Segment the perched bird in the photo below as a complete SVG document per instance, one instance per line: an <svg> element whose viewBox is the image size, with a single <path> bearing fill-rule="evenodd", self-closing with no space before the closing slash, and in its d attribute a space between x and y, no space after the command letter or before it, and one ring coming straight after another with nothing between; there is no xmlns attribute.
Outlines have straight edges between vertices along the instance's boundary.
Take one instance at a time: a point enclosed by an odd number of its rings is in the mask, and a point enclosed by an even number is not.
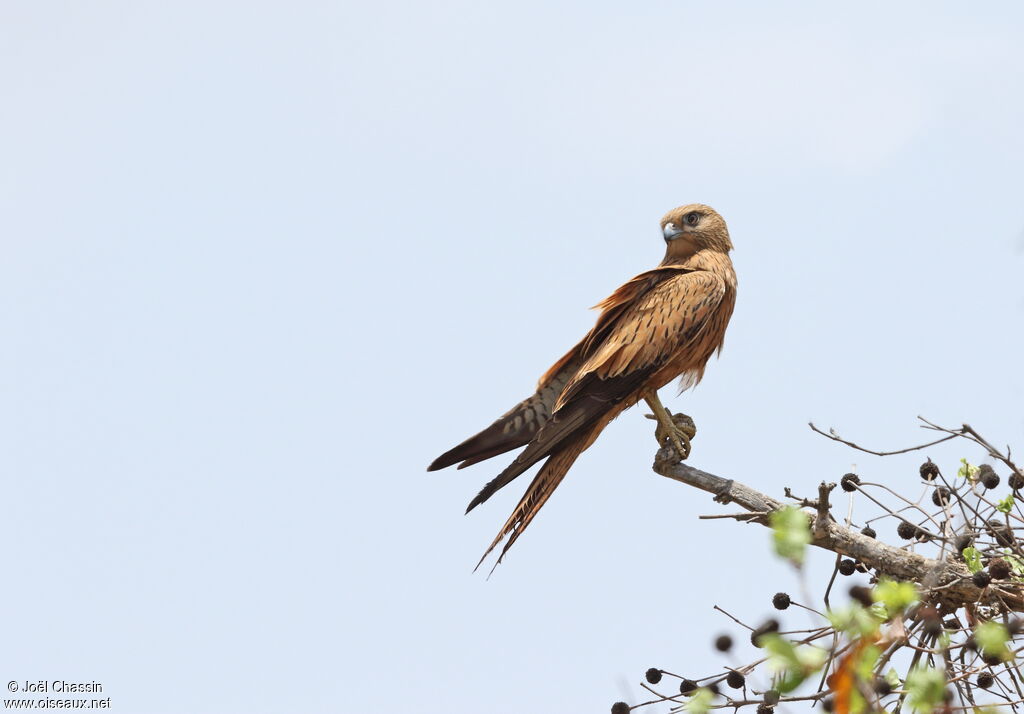
<svg viewBox="0 0 1024 714"><path fill-rule="evenodd" d="M515 509L481 559L479 564L509 535L495 566L535 517L579 455L591 445L608 423L624 410L644 398L682 459L689 454L689 440L660 402L656 391L680 376L680 392L699 383L710 355L722 348L725 331L734 308L737 280L729 255L732 246L726 224L719 214L706 205L692 204L670 211L660 221L667 252L660 265L631 279L596 306L602 310L592 330L541 377L535 393L522 401L484 430L441 455L428 468L428 472L459 463L459 469L525 445L525 449L468 504L467 513L542 459L547 459Z"/></svg>

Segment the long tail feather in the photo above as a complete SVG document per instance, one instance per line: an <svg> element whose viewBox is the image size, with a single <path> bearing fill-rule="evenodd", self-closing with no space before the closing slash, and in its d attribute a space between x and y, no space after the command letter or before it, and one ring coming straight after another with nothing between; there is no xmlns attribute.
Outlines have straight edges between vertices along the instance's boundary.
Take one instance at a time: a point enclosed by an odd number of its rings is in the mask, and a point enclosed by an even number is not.
<svg viewBox="0 0 1024 714"><path fill-rule="evenodd" d="M475 571L507 535L508 539L490 573L501 563L504 556L513 544L529 525L563 479L568 471L579 455L591 445L606 425L607 421L603 420L587 431L573 439L561 449L550 456L536 476L517 506L496 537L481 558L474 570Z"/></svg>
<svg viewBox="0 0 1024 714"><path fill-rule="evenodd" d="M588 433L592 425L599 423L604 424L627 407L632 405L638 397L635 390L649 373L649 368L623 376L604 380L589 378L580 381L581 388L575 393L571 402L559 408L537 433L535 437L507 468L483 487L467 508L467 513L544 458L563 448L563 444L569 444L579 434Z"/></svg>
<svg viewBox="0 0 1024 714"><path fill-rule="evenodd" d="M570 443L573 438L590 424L601 417L602 413L594 409L592 404L582 403L569 406L547 422L534 439L520 455L495 478L486 484L468 505L466 513L487 500L496 492L543 459L559 450L563 444Z"/></svg>
<svg viewBox="0 0 1024 714"><path fill-rule="evenodd" d="M434 471L462 462L460 468L522 446L527 443L548 419L550 413L547 407L537 396L533 395L520 403L485 429L449 450L433 461L427 470Z"/></svg>
<svg viewBox="0 0 1024 714"><path fill-rule="evenodd" d="M580 362L577 345L560 359L542 378L536 392L516 405L485 429L444 453L432 462L427 470L434 471L459 463L460 469L527 444L549 419L553 405L565 385L574 374Z"/></svg>

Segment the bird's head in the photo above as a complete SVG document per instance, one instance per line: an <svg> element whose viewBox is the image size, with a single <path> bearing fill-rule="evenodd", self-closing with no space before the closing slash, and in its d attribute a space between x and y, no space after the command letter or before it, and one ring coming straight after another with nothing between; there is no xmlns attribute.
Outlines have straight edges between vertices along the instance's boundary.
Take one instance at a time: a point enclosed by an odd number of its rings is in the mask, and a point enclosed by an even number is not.
<svg viewBox="0 0 1024 714"><path fill-rule="evenodd" d="M713 208L702 204L690 204L669 211L661 220L661 227L666 246L666 258L686 258L700 250L705 249L727 253L733 248L725 221Z"/></svg>

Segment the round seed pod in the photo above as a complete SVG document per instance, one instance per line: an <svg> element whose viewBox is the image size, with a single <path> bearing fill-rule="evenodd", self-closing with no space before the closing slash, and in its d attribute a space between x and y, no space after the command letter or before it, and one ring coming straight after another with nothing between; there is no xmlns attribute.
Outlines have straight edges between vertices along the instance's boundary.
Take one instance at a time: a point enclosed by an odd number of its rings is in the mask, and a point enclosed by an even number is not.
<svg viewBox="0 0 1024 714"><path fill-rule="evenodd" d="M762 635L770 633L774 633L779 631L780 626L777 620L770 619L755 629L751 634L751 643L760 648L759 640Z"/></svg>
<svg viewBox="0 0 1024 714"><path fill-rule="evenodd" d="M927 481L933 481L939 474L939 470L936 464L933 463L930 458L919 467L920 477Z"/></svg>
<svg viewBox="0 0 1024 714"><path fill-rule="evenodd" d="M850 588L849 593L852 599L858 602L865 608L870 608L873 604L873 600L871 596L871 589L867 587L858 585Z"/></svg>
<svg viewBox="0 0 1024 714"><path fill-rule="evenodd" d="M938 618L931 620L926 620L923 625L922 630L925 635L932 637L938 637L943 631L942 623Z"/></svg>
<svg viewBox="0 0 1024 714"><path fill-rule="evenodd" d="M1008 547L1014 544L1014 535L1012 530L1005 522L998 519L990 519L986 525L986 529L989 534L1000 546Z"/></svg>
<svg viewBox="0 0 1024 714"><path fill-rule="evenodd" d="M856 492L861 482L859 475L852 473L846 473L841 479L840 484L843 491L850 492Z"/></svg>
<svg viewBox="0 0 1024 714"><path fill-rule="evenodd" d="M688 679L683 679L680 684L680 693L684 695L689 695L696 691L699 687L698 683L692 680Z"/></svg>
<svg viewBox="0 0 1024 714"><path fill-rule="evenodd" d="M1010 577L1011 571L1011 566L1004 558L995 558L988 563L988 570L993 579L1004 580Z"/></svg>
<svg viewBox="0 0 1024 714"><path fill-rule="evenodd" d="M955 538L954 545L957 554L962 554L962 552L965 548L973 546L974 542L974 537L971 535L960 535Z"/></svg>
<svg viewBox="0 0 1024 714"><path fill-rule="evenodd" d="M917 611L917 616L922 621L923 625L922 630L925 635L936 637L943 632L942 622L937 610L933 607L929 606L920 606Z"/></svg>
<svg viewBox="0 0 1024 714"><path fill-rule="evenodd" d="M991 465L987 464L982 464L979 468L977 475L979 481L983 484L986 489L991 490L997 488L1001 479L995 472Z"/></svg>

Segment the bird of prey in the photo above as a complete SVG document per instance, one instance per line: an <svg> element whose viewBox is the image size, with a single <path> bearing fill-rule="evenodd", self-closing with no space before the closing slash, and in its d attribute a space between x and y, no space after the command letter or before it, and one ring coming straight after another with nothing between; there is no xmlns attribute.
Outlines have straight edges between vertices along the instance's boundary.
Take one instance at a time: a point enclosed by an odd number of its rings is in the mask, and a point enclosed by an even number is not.
<svg viewBox="0 0 1024 714"><path fill-rule="evenodd" d="M635 276L595 307L601 310L594 327L540 378L536 391L479 433L441 455L428 468L428 472L454 465L462 468L526 445L525 449L468 504L467 513L543 459L547 460L476 567L508 536L495 567L535 517L580 454L589 447L610 421L643 398L682 459L689 453L689 439L661 404L656 391L680 376L680 392L701 380L707 360L722 347L725 331L734 308L737 280L728 252L733 248L724 219L707 205L692 204L669 211L660 221L667 252L658 267Z"/></svg>

